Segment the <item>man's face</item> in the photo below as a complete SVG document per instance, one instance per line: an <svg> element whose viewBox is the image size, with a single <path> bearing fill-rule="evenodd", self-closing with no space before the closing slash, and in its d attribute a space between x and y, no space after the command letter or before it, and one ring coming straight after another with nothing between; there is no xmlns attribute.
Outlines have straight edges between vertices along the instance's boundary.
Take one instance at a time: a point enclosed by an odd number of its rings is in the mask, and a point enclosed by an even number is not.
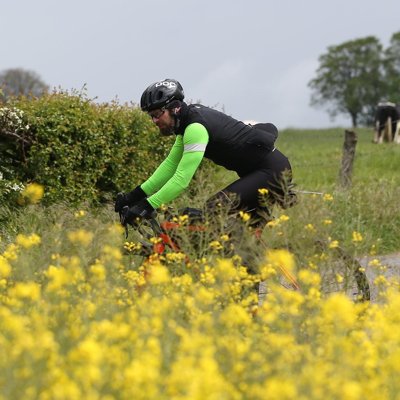
<svg viewBox="0 0 400 400"><path fill-rule="evenodd" d="M153 122L156 124L159 129L161 134L164 136L168 136L173 134L174 132L175 124L175 120L168 109L163 108L161 109L153 110L149 112L149 116L151 117Z"/></svg>

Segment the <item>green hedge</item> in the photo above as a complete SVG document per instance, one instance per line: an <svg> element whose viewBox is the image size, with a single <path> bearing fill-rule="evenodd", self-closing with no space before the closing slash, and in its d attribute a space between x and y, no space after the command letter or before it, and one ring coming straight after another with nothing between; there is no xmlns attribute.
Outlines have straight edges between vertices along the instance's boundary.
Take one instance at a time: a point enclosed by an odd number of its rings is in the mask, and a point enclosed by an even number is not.
<svg viewBox="0 0 400 400"><path fill-rule="evenodd" d="M7 180L25 182L34 181L45 185L45 202L50 203L61 200L73 202L92 201L104 201L122 190L129 190L142 181L161 162L170 146L166 139L160 136L157 129L146 114L134 105L121 105L116 102L99 104L90 99L84 93L59 91L36 99L21 98L12 100L2 107L4 117L0 121L0 170ZM8 109L8 116L4 116L4 109Z"/></svg>

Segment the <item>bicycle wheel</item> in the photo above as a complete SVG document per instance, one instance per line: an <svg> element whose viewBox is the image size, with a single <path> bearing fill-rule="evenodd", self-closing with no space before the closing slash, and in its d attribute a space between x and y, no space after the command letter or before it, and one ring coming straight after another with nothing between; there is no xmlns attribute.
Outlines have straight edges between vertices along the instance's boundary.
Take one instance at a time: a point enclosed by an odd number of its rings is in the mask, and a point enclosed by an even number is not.
<svg viewBox="0 0 400 400"><path fill-rule="evenodd" d="M326 264L320 269L321 277L321 284L322 292L325 294L336 292L344 292L355 301L370 301L370 288L368 279L364 269L356 259L340 248L336 248L336 253L337 257L328 264Z"/></svg>

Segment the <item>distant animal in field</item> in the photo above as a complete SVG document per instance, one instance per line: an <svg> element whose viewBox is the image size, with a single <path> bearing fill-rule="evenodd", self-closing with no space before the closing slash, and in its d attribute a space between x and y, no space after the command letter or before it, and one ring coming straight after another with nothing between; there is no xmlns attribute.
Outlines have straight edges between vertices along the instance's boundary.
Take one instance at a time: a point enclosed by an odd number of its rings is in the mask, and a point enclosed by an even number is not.
<svg viewBox="0 0 400 400"><path fill-rule="evenodd" d="M392 142L399 143L400 145L400 106L395 104L391 102L386 101L378 103L376 110L375 117L375 122L374 143Z"/></svg>

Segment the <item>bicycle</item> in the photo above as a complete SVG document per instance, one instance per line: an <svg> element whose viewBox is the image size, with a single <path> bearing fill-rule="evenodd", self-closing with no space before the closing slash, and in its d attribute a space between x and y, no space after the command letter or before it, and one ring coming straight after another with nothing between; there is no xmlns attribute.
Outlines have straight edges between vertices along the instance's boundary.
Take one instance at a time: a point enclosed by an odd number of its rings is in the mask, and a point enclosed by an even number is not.
<svg viewBox="0 0 400 400"><path fill-rule="evenodd" d="M168 211L161 221L159 216L154 215L149 219L144 219L133 225L134 231L138 234L137 241L140 245L129 248L129 242L125 249L129 253L135 253L147 259L153 255L164 256L169 252L183 252L183 242L182 232L189 234L191 240L195 245L198 257L203 257L198 241L206 242L216 237L215 231L210 232L210 226L201 209L191 208L185 208L176 216ZM340 248L336 248L337 260L331 269L325 269L321 274L321 290L326 294L339 291L343 292L356 301L370 301L370 289L367 277L358 261ZM279 283L287 289L301 291L301 286L295 276L283 265L279 265ZM249 227L257 244L264 250L268 250L268 245L264 241L262 237L263 224L257 224ZM237 223L237 216L227 216L228 222L222 227L221 232L225 229L232 231L234 229L242 231L235 232L236 236L243 235L244 225ZM265 281L260 283L258 294L261 299L268 293ZM232 249L227 248L220 255L228 257L232 256ZM186 263L190 263L190 258L186 253L184 257ZM126 239L129 235L129 229L126 224ZM316 246L325 247L322 242L317 242ZM337 276L341 276L342 280L338 281Z"/></svg>

